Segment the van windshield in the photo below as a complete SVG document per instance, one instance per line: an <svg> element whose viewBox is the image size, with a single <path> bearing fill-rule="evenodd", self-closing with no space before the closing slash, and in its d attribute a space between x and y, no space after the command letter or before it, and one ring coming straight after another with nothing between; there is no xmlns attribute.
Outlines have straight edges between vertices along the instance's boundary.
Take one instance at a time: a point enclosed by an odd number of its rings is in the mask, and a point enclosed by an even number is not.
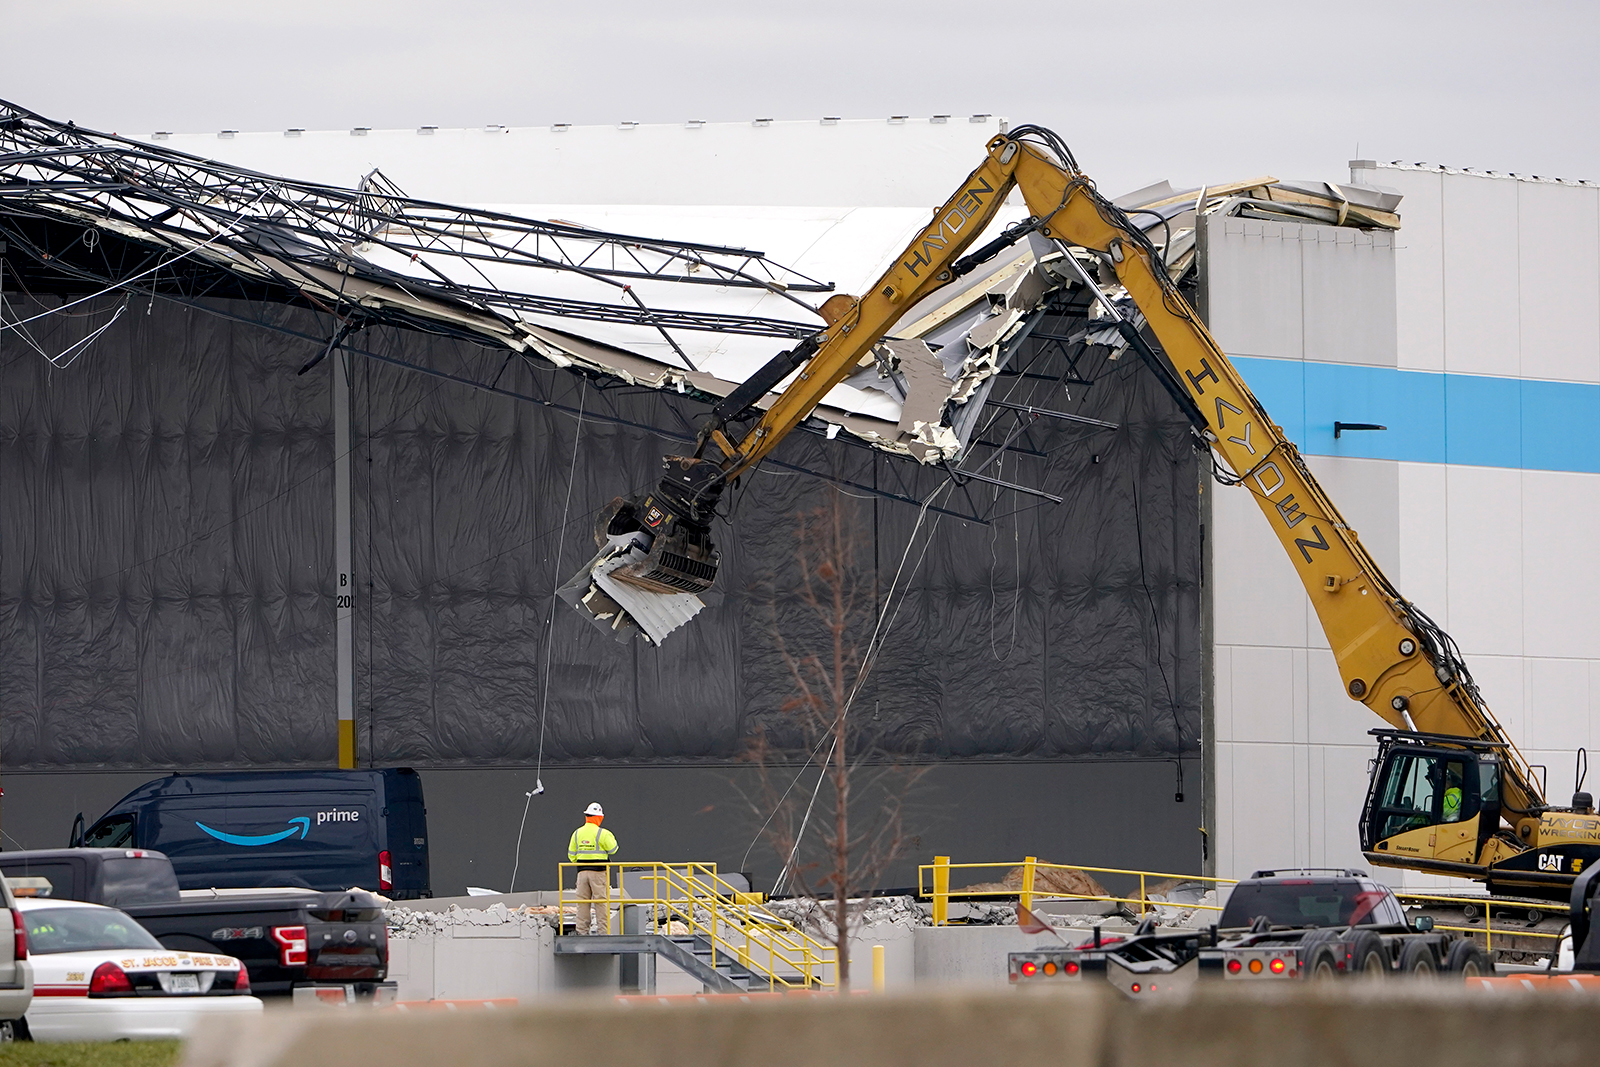
<svg viewBox="0 0 1600 1067"><path fill-rule="evenodd" d="M132 918L115 909L96 907L55 907L23 911L28 931L28 949L37 955L82 951L125 949L161 949L161 944Z"/></svg>

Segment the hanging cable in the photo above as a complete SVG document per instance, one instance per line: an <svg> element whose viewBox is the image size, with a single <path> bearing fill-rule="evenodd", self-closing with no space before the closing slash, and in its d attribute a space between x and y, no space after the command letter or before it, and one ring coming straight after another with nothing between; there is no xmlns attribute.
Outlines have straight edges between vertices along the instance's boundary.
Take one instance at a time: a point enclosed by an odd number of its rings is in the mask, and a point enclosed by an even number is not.
<svg viewBox="0 0 1600 1067"><path fill-rule="evenodd" d="M508 893L514 893L518 871L520 866L520 850L523 839L526 821L532 797L536 795L536 791L525 791L525 806L519 826L514 862L514 866Z"/></svg>
<svg viewBox="0 0 1600 1067"><path fill-rule="evenodd" d="M899 606L895 607L894 615L890 616L889 611L911 550L930 507L938 495L953 484L951 478L947 477L925 499L919 508L918 517L908 540L885 600L866 651L862 658L861 667L841 714L841 721L846 720L855 699L868 676L876 656L899 614ZM776 895L787 881L800 849L811 812L826 776L825 770L819 776L793 847L772 892ZM934 527L924 545L912 572L913 576L919 570L942 514L935 518ZM814 759L814 749L796 777L796 782ZM831 759L834 749L831 745L828 759ZM834 735L834 745L837 745L837 731ZM888 622L888 629L884 628L886 617ZM758 839L762 831L757 832ZM901 604L905 601L902 595ZM772 816L766 822L770 823Z"/></svg>
<svg viewBox="0 0 1600 1067"><path fill-rule="evenodd" d="M558 536L554 579L547 622L547 639L540 713L540 728L536 767L536 785L530 796L542 793L542 758L544 745L553 644L553 627L558 599L557 591L561 583L564 536ZM564 535L568 521L586 398L588 379L584 378L575 427L568 483L565 496L561 529ZM519 831L519 854L521 840Z"/></svg>
<svg viewBox="0 0 1600 1067"><path fill-rule="evenodd" d="M159 259L156 266L115 283L97 292L13 323L0 323L0 330L18 328L30 322L61 313L69 308L126 287L146 276L156 273L163 264ZM272 191L270 185L253 201L238 213L234 221L200 244L166 262L167 264L174 263L207 247L229 233L245 219L245 214Z"/></svg>

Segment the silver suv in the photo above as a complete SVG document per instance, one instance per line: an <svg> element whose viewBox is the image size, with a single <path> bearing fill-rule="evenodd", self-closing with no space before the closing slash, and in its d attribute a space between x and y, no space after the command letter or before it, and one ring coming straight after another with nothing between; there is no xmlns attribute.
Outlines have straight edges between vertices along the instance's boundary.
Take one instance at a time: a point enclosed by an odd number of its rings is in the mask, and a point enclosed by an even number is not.
<svg viewBox="0 0 1600 1067"><path fill-rule="evenodd" d="M0 931L0 1042L10 1042L25 1034L23 1017L31 1005L34 983L32 963L28 960L26 926L16 905L15 896L7 878L0 878L0 898L6 910L7 919L14 933L8 938Z"/></svg>

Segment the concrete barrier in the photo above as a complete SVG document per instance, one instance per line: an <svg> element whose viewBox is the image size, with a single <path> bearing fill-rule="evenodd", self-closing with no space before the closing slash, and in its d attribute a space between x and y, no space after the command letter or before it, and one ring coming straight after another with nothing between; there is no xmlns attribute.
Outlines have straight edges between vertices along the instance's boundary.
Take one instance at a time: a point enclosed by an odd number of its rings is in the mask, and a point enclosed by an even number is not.
<svg viewBox="0 0 1600 1067"><path fill-rule="evenodd" d="M356 1010L269 1014L248 1026L201 1030L185 1049L184 1067L342 1067L365 1061L392 1067L557 1067L579 1062L627 1063L632 1067L750 1067L972 1067L976 1064L1048 1064L1054 1067L1325 1067L1395 1062L1411 1067L1576 1067L1593 1063L1600 1004L1592 995L1510 994L1494 997L1437 982L1394 982L1382 984L1333 983L1271 988L1226 984L1199 988L1189 999L1133 1003L1095 985L1034 991L720 999L663 1004L575 1001L502 1011L403 1013Z"/></svg>

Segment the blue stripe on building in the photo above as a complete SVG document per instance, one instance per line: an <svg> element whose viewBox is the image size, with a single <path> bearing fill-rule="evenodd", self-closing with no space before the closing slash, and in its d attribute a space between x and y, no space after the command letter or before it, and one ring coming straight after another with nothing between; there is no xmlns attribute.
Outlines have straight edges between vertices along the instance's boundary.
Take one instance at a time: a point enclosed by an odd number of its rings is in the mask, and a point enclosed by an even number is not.
<svg viewBox="0 0 1600 1067"><path fill-rule="evenodd" d="M1391 368L1242 357L1233 360L1260 401L1302 452L1307 454L1589 473L1600 473L1600 385L1399 370ZM1335 440L1334 421L1381 424L1388 430L1347 432Z"/></svg>

